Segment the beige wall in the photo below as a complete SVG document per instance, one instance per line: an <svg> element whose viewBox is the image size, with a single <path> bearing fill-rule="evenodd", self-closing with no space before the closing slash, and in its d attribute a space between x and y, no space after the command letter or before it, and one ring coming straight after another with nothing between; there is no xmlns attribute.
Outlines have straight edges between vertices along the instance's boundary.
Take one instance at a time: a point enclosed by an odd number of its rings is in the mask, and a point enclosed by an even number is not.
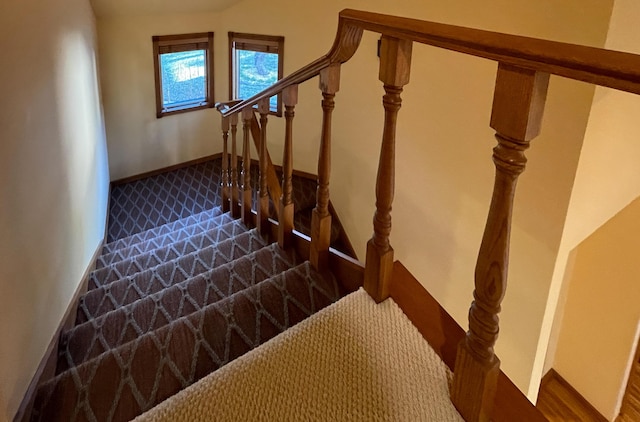
<svg viewBox="0 0 640 422"><path fill-rule="evenodd" d="M619 410L619 398L626 385L627 372L635 349L636 334L640 320L640 308L637 303L640 296L640 266L637 255L640 245L640 198L636 200L597 230L578 246L563 318L561 333L555 355L554 368L609 420L613 420Z"/></svg>
<svg viewBox="0 0 640 422"><path fill-rule="evenodd" d="M619 389L603 391L597 378L572 377L585 369L584 362L598 362L590 347L582 351L583 359L559 360L558 354L568 355L566 336L572 336L575 329L572 324L578 321L577 314L570 316L571 322L563 320L564 303L576 303L575 290L572 286L578 282L578 276L565 259L581 251L584 245L580 243L608 220L640 195L640 174L637 169L640 158L640 147L637 141L640 133L636 123L640 110L640 100L635 95L597 87L592 108L572 194L562 241L554 273L549 308L556 308L555 301L559 303L553 324L543 372L553 367L565 374L574 387L581 392L590 390L592 398L598 395L604 414L611 414ZM635 24L640 18L640 4L633 0L615 0L606 43L606 48L640 54L640 31ZM619 377L618 366L624 363L607 361L614 365L610 376ZM554 315L550 312L544 326L550 326ZM603 298L608 302L622 292L611 292L612 297ZM584 308L581 312L588 319L591 310ZM610 221L600 231L612 224L618 225L623 223ZM597 337L598 333L594 333L593 341L606 341ZM571 312L579 312L579 307ZM633 342L627 337L625 342ZM541 348L547 346L541 342ZM577 347L571 350L576 353Z"/></svg>
<svg viewBox="0 0 640 422"><path fill-rule="evenodd" d="M161 131L154 115L151 40L154 31L212 30L216 32L216 99L227 99L227 30L285 35L285 75L327 52L334 38L338 11L347 7L596 46L604 45L612 5L610 0L526 1L493 0L489 3L460 0L445 2L363 0L307 2L243 0L219 13L100 19L99 24L107 129L113 179L221 150L219 146L211 145L208 134L219 140L219 121L203 111L205 118L178 116ZM473 287L473 269L491 194L494 173L490 152L495 143L489 122L496 64L419 45L415 46L411 81L404 91L398 138L396 192L392 241L397 255L464 327ZM525 393L538 382L532 374L551 279L594 90L590 86L553 77L542 135L532 143L527 170L521 179L516 201L509 289L504 303L502 331L497 349L507 373ZM332 199L360 257L364 257L364 245L371 234L374 205L374 187L383 116L381 83L377 79L376 36L367 33L356 56L342 68L341 90L336 97L333 150ZM315 172L320 128L320 94L315 80L301 86L300 103L296 110L294 159L296 168ZM281 158L282 119L270 119L269 147L275 162ZM120 68L146 70L145 75L123 77ZM127 43L135 45L118 63L116 53ZM188 139L175 140L175 132ZM195 128L186 123L191 118Z"/></svg>
<svg viewBox="0 0 640 422"><path fill-rule="evenodd" d="M640 173L637 166L640 161L640 145L637 141L640 134L636 118L640 113L640 98L636 95L599 87L596 91L590 116L569 210L567 217L566 240L573 247L579 243L619 211L640 195ZM605 45L609 49L640 54L640 29L636 23L640 21L640 3L634 0L616 0Z"/></svg>
<svg viewBox="0 0 640 422"><path fill-rule="evenodd" d="M156 119L153 59L151 37L157 35L212 31L217 28L216 15L209 14L125 18L100 19L98 24L101 77L109 155L109 167L112 180L130 176L208 155L218 151L213 141L220 130L220 123L213 108ZM217 89L215 98L221 98L220 93ZM217 50L216 55L222 54L224 50ZM215 71L221 72L216 62ZM217 38L226 34L216 33Z"/></svg>
<svg viewBox="0 0 640 422"><path fill-rule="evenodd" d="M95 24L92 10L87 0L25 0L5 2L0 7L0 49L2 53L0 111L0 264L0 420L12 419L31 379L67 307L94 252L103 238L108 189L108 174L105 139L96 72Z"/></svg>

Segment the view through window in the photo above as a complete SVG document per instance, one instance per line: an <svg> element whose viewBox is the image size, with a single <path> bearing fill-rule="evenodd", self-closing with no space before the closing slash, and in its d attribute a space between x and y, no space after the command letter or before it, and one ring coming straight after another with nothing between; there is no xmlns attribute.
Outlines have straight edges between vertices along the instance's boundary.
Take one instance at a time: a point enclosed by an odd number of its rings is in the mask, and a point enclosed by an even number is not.
<svg viewBox="0 0 640 422"><path fill-rule="evenodd" d="M194 103L200 103L206 101L206 78L205 74L206 54L206 50L193 50L195 51L161 54L162 95L163 107L169 108Z"/></svg>
<svg viewBox="0 0 640 422"><path fill-rule="evenodd" d="M230 68L230 99L247 99L272 85L282 78L284 43L284 37L248 34L229 32ZM270 110L273 114L281 115L282 106L279 96L275 96L270 99Z"/></svg>
<svg viewBox="0 0 640 422"><path fill-rule="evenodd" d="M153 37L155 69L157 118L169 114L205 108L213 106L213 72L212 68L213 50L213 33L205 33L201 34L191 34Z"/></svg>

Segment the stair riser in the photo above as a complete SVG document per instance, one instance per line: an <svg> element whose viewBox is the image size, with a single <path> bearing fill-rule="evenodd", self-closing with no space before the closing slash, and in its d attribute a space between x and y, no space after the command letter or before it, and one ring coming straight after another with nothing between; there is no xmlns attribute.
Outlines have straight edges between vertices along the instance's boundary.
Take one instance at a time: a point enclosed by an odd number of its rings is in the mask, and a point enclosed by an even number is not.
<svg viewBox="0 0 640 422"><path fill-rule="evenodd" d="M126 278L120 279L90 291L80 299L76 320L76 324L81 324L115 309L120 306L124 306L177 283L182 282L258 250L266 245L265 241L260 237L256 231L251 231L235 237L169 262Z"/></svg>
<svg viewBox="0 0 640 422"><path fill-rule="evenodd" d="M228 214L224 214L209 220L193 225L184 228L135 245L106 254L99 257L96 264L97 269L105 267L109 265L126 259L138 255L169 245L189 239L202 233L206 233L212 230L215 230L224 225L233 222L232 217Z"/></svg>
<svg viewBox="0 0 640 422"><path fill-rule="evenodd" d="M102 286L115 276L117 280L160 265L168 261L174 260L209 246L215 245L220 242L238 235L247 231L247 229L240 221L235 221L224 226L219 229L211 230L203 234L195 236L189 239L166 246L162 248L151 251L141 255L134 256L95 271L91 275L89 281L89 290Z"/></svg>
<svg viewBox="0 0 640 422"><path fill-rule="evenodd" d="M145 335L126 345L103 354L92 360L61 374L40 388L35 408L40 410L33 420L68 421L76 408L89 413L98 420L129 420L223 365L271 338L339 298L338 288L335 280L327 281L317 274L312 275L308 263L243 291L156 331L152 334ZM104 403L103 397L114 397L107 407Z"/></svg>
<svg viewBox="0 0 640 422"><path fill-rule="evenodd" d="M257 284L296 265L293 258L287 256L276 247L271 246L253 254L164 290L76 327L64 336L60 346L62 352L58 361L57 374L91 359L108 350L121 346L151 331L156 330L182 317L202 309L239 291Z"/></svg>
<svg viewBox="0 0 640 422"><path fill-rule="evenodd" d="M126 248L170 233L187 227L192 225L201 223L218 216L223 213L219 206L214 208L184 219L179 220L124 238L107 244L103 247L102 254L108 254L120 249Z"/></svg>

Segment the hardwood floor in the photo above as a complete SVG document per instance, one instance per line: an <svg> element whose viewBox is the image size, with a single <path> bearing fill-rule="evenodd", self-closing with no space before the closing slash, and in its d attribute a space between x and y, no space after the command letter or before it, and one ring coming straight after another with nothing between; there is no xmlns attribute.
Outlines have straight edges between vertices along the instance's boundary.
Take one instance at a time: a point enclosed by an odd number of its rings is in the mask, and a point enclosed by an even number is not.
<svg viewBox="0 0 640 422"><path fill-rule="evenodd" d="M536 406L550 422L607 422L607 419L603 416L565 380L554 370L552 368L543 378Z"/></svg>

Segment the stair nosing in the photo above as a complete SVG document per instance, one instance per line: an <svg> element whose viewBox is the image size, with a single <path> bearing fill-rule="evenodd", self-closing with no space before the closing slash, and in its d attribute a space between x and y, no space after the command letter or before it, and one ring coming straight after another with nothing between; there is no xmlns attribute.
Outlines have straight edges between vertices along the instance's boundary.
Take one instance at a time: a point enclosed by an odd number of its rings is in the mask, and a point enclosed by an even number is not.
<svg viewBox="0 0 640 422"><path fill-rule="evenodd" d="M189 238L180 240L163 246L162 247L153 249L140 254L134 255L102 267L96 269L90 273L90 280L95 282L97 278L95 275L99 271L113 267L125 262L134 263L146 256L152 256L156 254L160 251L164 251L183 243L191 240L195 237L207 235L226 227L231 227L236 226L245 228L245 232L251 230L251 229L245 226L241 220L232 220L230 222L218 227L206 231ZM205 246L211 246L228 239L227 237L225 239L216 241ZM179 256L184 256L188 254L179 254ZM143 269L145 270L151 268L151 266ZM97 282L95 286L100 286ZM156 264L152 267L158 266Z"/></svg>
<svg viewBox="0 0 640 422"><path fill-rule="evenodd" d="M173 244L177 243L199 234L206 233L218 227L224 226L236 220L227 213L223 213L213 217L210 219L189 225L144 241L126 246L107 253L103 253L98 257L97 264L100 263L102 266L96 269L104 268L133 256L138 256L151 251ZM179 232L198 229L198 226L204 225L204 223L214 225L208 229L195 230L195 233L191 233L187 237L169 242L160 246L141 251L138 253L126 256L122 259L116 260L106 264L102 264L101 261L106 257L114 256L115 254L127 251L145 244L150 244L179 233Z"/></svg>
<svg viewBox="0 0 640 422"><path fill-rule="evenodd" d="M206 220L201 218L206 215L207 215L206 219L214 218L224 214L220 206L215 206L215 207L205 210L199 213L166 223L162 225L151 228L141 232L135 233L125 237L111 241L103 245L102 251L102 255L113 252L122 248L122 247L114 248L114 245L136 237L141 237L150 232L159 231L168 226L177 225L186 220L192 219L197 222L180 227L184 228ZM157 234L152 237L128 244L125 247L131 246L144 241L150 240L162 235L163 234ZM171 229L164 234L167 234L179 230L178 228L174 229ZM209 216L214 210L217 214Z"/></svg>
<svg viewBox="0 0 640 422"><path fill-rule="evenodd" d="M90 323L122 308L131 306L140 301L150 297L158 295L167 290L189 282L200 277L208 277L211 273L224 268L232 267L238 264L238 261L247 259L259 253L265 249L276 247L277 243L270 243L257 250L253 251L248 254L228 262L216 267L194 275L184 280L166 287L161 290L154 292L113 310L107 312L82 323L76 325L62 335L64 336L76 328ZM295 258L291 259L284 250L280 255L285 257L290 261L297 261ZM290 262L293 266L290 268L297 266L298 264ZM274 276L280 273L274 274L272 275Z"/></svg>
<svg viewBox="0 0 640 422"><path fill-rule="evenodd" d="M72 366L58 374L46 382L41 385L44 386L53 383L58 379L61 378L71 371L76 371L81 367L87 366L99 359L104 355L111 353L117 353L121 355L119 350L139 341L143 338L152 336L155 331L165 330L171 325L186 321L194 315L198 313L205 312L217 306L224 306L223 302L231 301L236 297L248 291L254 291L270 281L279 277L283 277L287 273L292 272L301 267L308 267L311 274L316 273L321 277L326 277L314 269L309 261L303 261L297 265L273 276L263 280L245 289L235 292L231 295L218 301L208 305L193 313L183 316L160 328L151 332L146 333L130 341L111 349L106 350L98 355L76 366Z"/></svg>

